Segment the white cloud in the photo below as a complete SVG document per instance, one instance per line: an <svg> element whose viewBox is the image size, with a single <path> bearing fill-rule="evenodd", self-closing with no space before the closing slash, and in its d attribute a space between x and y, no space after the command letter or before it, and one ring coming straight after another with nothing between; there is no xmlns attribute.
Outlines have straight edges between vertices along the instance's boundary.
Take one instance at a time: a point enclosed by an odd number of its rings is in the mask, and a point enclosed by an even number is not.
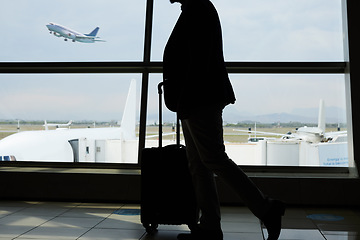
<svg viewBox="0 0 360 240"><path fill-rule="evenodd" d="M141 61L143 56L144 25L145 19L145 0L122 1L116 0L93 0L81 1L66 0L42 1L13 0L4 2L0 11L0 29L2 33L0 61ZM221 19L223 32L225 57L227 61L337 61L343 59L340 0L213 0ZM129 80L134 76L130 74L108 75L53 75L14 75L10 77L6 75L0 75L1 111L6 111L9 116L27 112L34 118L52 114L67 119L71 116L78 118L117 118L122 108L121 103L126 96ZM279 111L290 111L296 107L317 107L319 97L326 97L327 105L344 107L343 83L340 76L335 76L336 80L331 80L334 76L261 75L231 75L238 100L236 107L239 111L246 111L258 114ZM154 12L152 61L162 60L164 46L180 13L180 4L171 5L168 0L155 0ZM50 35L44 24L53 21L85 33L89 32L96 26L100 27L99 36L107 40L106 43L85 44L68 42ZM161 74L151 79L148 114L156 114L157 108L156 82L161 80ZM70 99L76 99L80 107L76 108L72 105ZM140 89L140 76L136 75ZM14 99L24 99L17 103ZM45 105L39 105L42 99ZM63 100L67 96L69 100Z"/></svg>
<svg viewBox="0 0 360 240"><path fill-rule="evenodd" d="M130 80L134 78L138 81L138 95L139 97L140 79L138 74L66 74L40 75L0 75L0 83L2 87L0 89L0 118L26 119L83 120L120 120L128 91Z"/></svg>
<svg viewBox="0 0 360 240"><path fill-rule="evenodd" d="M239 112L247 112L256 115L286 112L291 112L297 108L317 108L320 99L324 99L327 106L332 106L341 108L345 108L345 100L344 77L341 75L322 75L306 74L302 75L294 74L251 75L247 74L232 74L230 77L236 94L237 100L235 107Z"/></svg>

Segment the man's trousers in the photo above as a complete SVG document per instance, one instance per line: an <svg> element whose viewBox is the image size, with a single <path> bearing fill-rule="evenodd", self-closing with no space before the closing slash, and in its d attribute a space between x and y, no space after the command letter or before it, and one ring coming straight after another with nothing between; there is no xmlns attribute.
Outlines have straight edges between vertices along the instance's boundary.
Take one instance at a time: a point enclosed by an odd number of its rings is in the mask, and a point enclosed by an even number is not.
<svg viewBox="0 0 360 240"><path fill-rule="evenodd" d="M214 174L232 188L256 216L261 219L266 213L269 207L268 200L249 178L226 154L223 138L223 133L222 108L209 108L192 115L188 118L182 120L182 125L187 151L187 155L189 162L189 167L192 177L198 204L201 212L200 227L205 230L220 230L221 226L220 222L221 218L219 202L214 178Z"/></svg>

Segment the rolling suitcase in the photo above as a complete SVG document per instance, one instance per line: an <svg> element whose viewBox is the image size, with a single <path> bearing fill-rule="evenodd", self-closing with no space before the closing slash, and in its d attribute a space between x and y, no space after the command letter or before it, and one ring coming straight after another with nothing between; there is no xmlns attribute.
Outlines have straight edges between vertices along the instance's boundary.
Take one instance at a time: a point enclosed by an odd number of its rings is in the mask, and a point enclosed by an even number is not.
<svg viewBox="0 0 360 240"><path fill-rule="evenodd" d="M191 177L189 172L185 146L180 144L179 121L177 118L176 140L176 144L162 146L162 83L158 84L159 100L159 147L155 148L146 148L142 150L141 163L141 221L147 232L151 234L155 232L159 224L178 225L183 224L187 224L190 229L196 226L198 218L198 212Z"/></svg>

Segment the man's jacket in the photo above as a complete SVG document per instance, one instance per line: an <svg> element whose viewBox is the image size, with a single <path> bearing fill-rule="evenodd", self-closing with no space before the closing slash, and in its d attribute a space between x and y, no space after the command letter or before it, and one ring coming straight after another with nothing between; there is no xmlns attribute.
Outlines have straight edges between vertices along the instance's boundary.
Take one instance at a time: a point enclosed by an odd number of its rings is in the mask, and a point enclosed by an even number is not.
<svg viewBox="0 0 360 240"><path fill-rule="evenodd" d="M194 113L205 108L218 107L222 107L235 102L235 96L228 75L224 62L222 43L222 36L219 18L216 10L210 1L206 0L189 0L187 4L182 6L182 12L171 34L164 51L163 62L163 73L165 104L171 110L178 113L179 117L183 119Z"/></svg>

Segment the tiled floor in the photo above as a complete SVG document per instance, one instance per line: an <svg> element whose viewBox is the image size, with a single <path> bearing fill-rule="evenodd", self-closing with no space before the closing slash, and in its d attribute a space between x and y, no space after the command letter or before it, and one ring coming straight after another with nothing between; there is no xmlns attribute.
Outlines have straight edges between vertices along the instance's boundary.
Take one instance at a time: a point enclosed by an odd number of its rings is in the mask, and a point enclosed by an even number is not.
<svg viewBox="0 0 360 240"><path fill-rule="evenodd" d="M145 240L175 240L178 233L187 231L186 225L176 226L170 226L160 225L158 232L152 236L147 235L140 222L139 205L121 204L62 203L44 202L0 202L0 240L5 239L78 239L83 240L90 239L103 240L107 239L134 240L140 239ZM283 223L283 230L279 239L288 240L299 240L304 239L309 240L351 240L360 239L360 210L345 208L288 208ZM257 219L245 207L222 207L224 240L262 240L262 229Z"/></svg>

